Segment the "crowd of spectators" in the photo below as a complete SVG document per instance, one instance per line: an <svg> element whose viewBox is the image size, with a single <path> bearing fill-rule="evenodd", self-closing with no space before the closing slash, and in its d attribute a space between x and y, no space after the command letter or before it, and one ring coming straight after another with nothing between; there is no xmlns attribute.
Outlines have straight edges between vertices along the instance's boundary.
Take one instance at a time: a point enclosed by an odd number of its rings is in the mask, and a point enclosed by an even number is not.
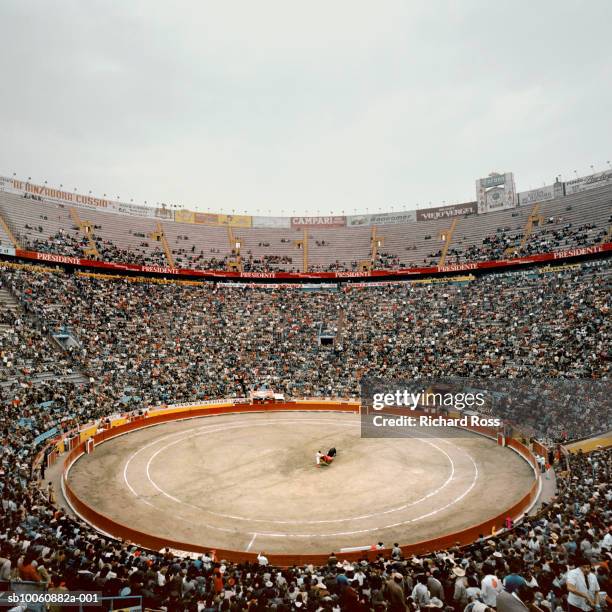
<svg viewBox="0 0 612 612"><path fill-rule="evenodd" d="M160 284L122 279L109 281L78 274L36 274L29 271L4 271L3 281L19 301L31 320L4 333L2 359L29 369L20 377L52 367L58 375L77 368L103 390L110 404L147 405L224 397L240 397L263 384L289 396L358 397L360 377L367 374L391 379L449 377L512 379L580 378L603 379L610 375L610 320L608 264L590 274L573 271L525 277L485 277L466 284L408 284L318 292L248 288L206 284ZM557 436L573 427L574 436L592 434L610 422L609 411L585 420L585 405L567 410L559 423L551 422L555 401L550 411L516 414L541 434ZM70 329L77 342L69 355L58 355L54 347L47 348L49 330ZM330 351L319 347L319 326L341 328ZM14 347L26 347L18 356Z"/></svg>
<svg viewBox="0 0 612 612"><path fill-rule="evenodd" d="M485 261L521 257L549 252L562 249L582 247L600 243L604 240L607 234L607 228L601 228L592 223L588 223L574 226L570 223L563 223L562 219L550 218L543 225L536 227L523 243L524 236L523 229L498 228L497 232L484 238L481 245L468 247L463 249L454 247L450 249L447 254L448 262L457 263L476 261ZM439 256L439 252L430 254L431 259Z"/></svg>
<svg viewBox="0 0 612 612"><path fill-rule="evenodd" d="M97 591L108 597L139 596L145 608L214 612L227 610L392 611L444 610L448 612L549 612L603 610L611 586L608 567L612 557L612 493L609 486L612 463L611 450L569 457L569 471L560 476L558 497L535 516L527 517L517 526L490 539L481 536L473 545L405 558L400 547L381 544L378 552L351 564L332 552L325 566L272 567L263 551L254 563L233 564L215 556L214 552L191 558L178 557L169 550L150 551L102 536L78 519L71 518L55 506L52 486L42 494L25 470L14 468L13 444L7 445L1 454L4 471L0 479L3 512L0 522L0 581L20 579L45 584L51 594L64 591Z"/></svg>
<svg viewBox="0 0 612 612"><path fill-rule="evenodd" d="M612 547L610 473L612 454L609 450L570 458L570 472L559 480L559 498L540 517L523 521L515 530L491 541L482 538L470 547L407 559L389 545L382 557L350 565L334 555L326 567L271 568L262 554L257 565L234 565L207 555L191 560L142 549L101 536L52 505L53 491L41 496L31 467L39 435L54 427L59 432L107 415L165 403L243 395L263 384L289 396L358 396L360 378L367 374L388 378L460 376L528 381L548 378L603 380L610 375L610 261L584 270L481 278L465 284L404 284L314 292L200 284L160 283L125 278L111 279L7 265L0 271L1 284L17 299L20 309L5 317L9 328L0 330L0 433L0 492L3 512L0 518L0 580L19 578L44 582L52 590L98 590L110 595L141 595L148 606L173 610L417 610L444 606L460 612L482 612L494 607L503 612L507 591L529 611L567 609L567 584L574 585L579 571L609 559ZM609 397L594 395L589 404L568 405L551 386L545 408L527 394L506 409L512 420L529 426L536 435L553 440L590 436L611 428ZM611 592L604 564L585 578L594 609L598 590ZM72 350L60 353L49 332L67 328L78 342ZM338 330L332 350L322 349L317 340L321 325ZM85 382L78 384L65 379L74 371L82 372ZM54 379L36 379L40 373L53 373Z"/></svg>

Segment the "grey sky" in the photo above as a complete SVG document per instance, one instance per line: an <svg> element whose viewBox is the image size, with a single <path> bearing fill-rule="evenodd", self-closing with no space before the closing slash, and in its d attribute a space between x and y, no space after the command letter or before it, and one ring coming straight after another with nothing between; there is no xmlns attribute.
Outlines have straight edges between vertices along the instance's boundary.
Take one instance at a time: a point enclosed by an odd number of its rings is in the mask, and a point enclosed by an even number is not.
<svg viewBox="0 0 612 612"><path fill-rule="evenodd" d="M399 210L475 199L474 180L493 171L513 171L519 191L547 184L560 172L564 178L607 168L612 158L612 4L611 0L567 1L372 1L351 0L192 2L64 0L55 1L0 0L0 173L34 180L139 202L169 202L200 210L281 215Z"/></svg>

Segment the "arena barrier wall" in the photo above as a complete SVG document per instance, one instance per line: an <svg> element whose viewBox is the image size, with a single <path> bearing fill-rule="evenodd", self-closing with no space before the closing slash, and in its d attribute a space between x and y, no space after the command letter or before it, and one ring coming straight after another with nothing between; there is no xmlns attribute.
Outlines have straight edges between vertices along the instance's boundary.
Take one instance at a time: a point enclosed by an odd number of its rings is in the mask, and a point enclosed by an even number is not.
<svg viewBox="0 0 612 612"><path fill-rule="evenodd" d="M85 441L81 441L70 450L64 461L62 477L62 486L65 497L74 511L98 530L117 538L154 551L170 548L177 552L202 554L214 550L216 558L234 562L256 562L257 554L248 552L207 547L156 536L122 524L99 512L80 499L70 486L68 475L70 468L85 452ZM180 411L173 408L158 410L146 417L100 431L92 436L96 445L112 438L143 428L171 421L223 414L274 411L318 411L359 412L359 403L352 401L297 400L278 403L246 404L218 404L181 407ZM480 537L490 537L504 528L509 516L515 521L534 505L539 493L540 485L536 459L528 448L514 439L506 439L506 444L520 454L534 469L535 480L530 488L518 502L488 520L459 531L433 539L401 546L404 556L424 554L458 545L471 544ZM310 564L323 564L327 562L328 554L268 554L268 558L271 564L282 567ZM378 554L390 555L390 549L342 553L342 558L352 562L365 558L375 559Z"/></svg>

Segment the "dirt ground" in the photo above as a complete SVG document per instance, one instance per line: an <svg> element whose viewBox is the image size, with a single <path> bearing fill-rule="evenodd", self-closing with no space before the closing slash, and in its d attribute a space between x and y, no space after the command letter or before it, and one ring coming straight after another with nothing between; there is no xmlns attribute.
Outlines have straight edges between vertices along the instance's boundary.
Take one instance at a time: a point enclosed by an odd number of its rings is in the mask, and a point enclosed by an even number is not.
<svg viewBox="0 0 612 612"><path fill-rule="evenodd" d="M423 438L393 439L361 439L357 414L291 412L227 415L174 422L130 433L98 446L93 454L81 458L69 472L70 484L82 500L117 521L160 536L217 548L285 553L323 553L380 542L408 544L465 528L495 515L521 498L533 483L533 470L515 453L479 435L448 439L435 436L435 429L423 430ZM325 450L336 445L339 455L330 467L316 468L315 451Z"/></svg>

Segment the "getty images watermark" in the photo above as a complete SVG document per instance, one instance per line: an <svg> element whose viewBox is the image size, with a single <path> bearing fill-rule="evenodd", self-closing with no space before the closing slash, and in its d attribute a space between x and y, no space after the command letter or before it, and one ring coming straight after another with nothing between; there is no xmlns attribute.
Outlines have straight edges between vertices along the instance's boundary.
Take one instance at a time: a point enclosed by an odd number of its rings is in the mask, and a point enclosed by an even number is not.
<svg viewBox="0 0 612 612"><path fill-rule="evenodd" d="M556 437L562 438L564 430L595 406L609 406L612 388L609 381L545 379L483 379L454 377L406 380L388 380L364 377L361 382L361 437L456 437L468 435L470 429L486 429L487 433L499 432L510 436L516 430L528 436L547 429L554 423ZM603 430L611 425L602 423ZM598 414L610 414L604 410Z"/></svg>

